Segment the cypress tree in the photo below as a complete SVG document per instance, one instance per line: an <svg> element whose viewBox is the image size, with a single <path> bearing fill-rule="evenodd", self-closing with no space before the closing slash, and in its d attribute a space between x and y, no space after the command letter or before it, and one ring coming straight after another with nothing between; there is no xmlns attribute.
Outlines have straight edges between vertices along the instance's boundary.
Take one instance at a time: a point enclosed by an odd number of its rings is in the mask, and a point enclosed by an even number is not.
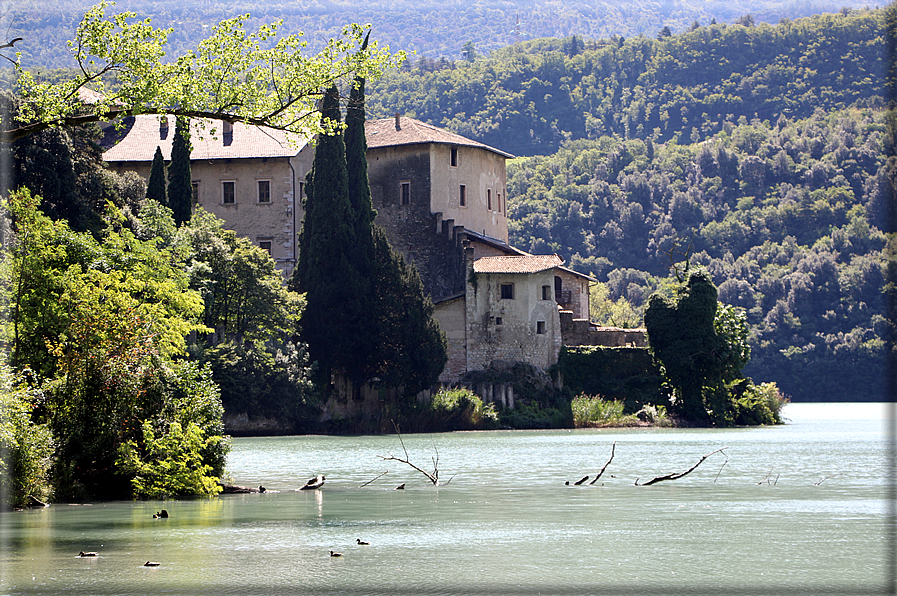
<svg viewBox="0 0 897 596"><path fill-rule="evenodd" d="M177 117L172 147L171 161L168 171L169 180L168 189L169 206L172 210L176 224L179 226L188 221L192 214L193 198L192 179L190 163L190 156L189 121Z"/></svg>
<svg viewBox="0 0 897 596"><path fill-rule="evenodd" d="M157 146L154 156L146 190L146 197L154 200L167 207L168 204L165 179L166 177L166 169L163 156L160 147Z"/></svg>
<svg viewBox="0 0 897 596"><path fill-rule="evenodd" d="M311 358L319 363L323 381L328 383L330 371L344 372L354 381L358 376L352 348L359 301L364 287L349 254L355 240L350 221L351 211L348 195L348 184L344 140L342 134L321 135L318 142L307 192L298 265L298 289L306 294L307 303L301 324L302 339L308 344ZM322 120L326 126L330 122L337 124L341 121L338 90L333 86L325 92L321 105Z"/></svg>
<svg viewBox="0 0 897 596"><path fill-rule="evenodd" d="M391 247L384 231L373 223L376 214L372 207L369 182L367 173L366 140L364 129L365 113L365 79L356 78L347 106L345 139L349 194L355 240L353 256L357 271L365 278L367 294L361 302L361 316L356 330L358 363L366 362L359 380L368 381L377 376L384 385L404 388L406 394L412 395L430 386L436 381L446 362L446 346L444 337L433 317L433 304L426 295L416 268ZM362 48L366 47L367 37Z"/></svg>

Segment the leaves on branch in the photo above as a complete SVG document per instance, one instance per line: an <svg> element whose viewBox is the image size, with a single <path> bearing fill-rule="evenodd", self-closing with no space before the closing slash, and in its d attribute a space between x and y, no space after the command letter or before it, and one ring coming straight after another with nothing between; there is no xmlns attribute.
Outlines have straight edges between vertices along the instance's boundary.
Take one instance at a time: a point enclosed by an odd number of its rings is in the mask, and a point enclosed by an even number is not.
<svg viewBox="0 0 897 596"><path fill-rule="evenodd" d="M165 46L172 29L153 29L149 19L137 20L133 11L106 15L111 3L104 0L86 12L69 47L80 74L59 83L38 82L20 62L15 65L22 104L15 121L4 120L3 128L12 140L55 126L107 121L139 114L162 114L260 125L308 136L327 131L316 115L317 102L323 89L335 83L351 81L355 76L377 79L385 68L398 65L405 58L402 52L391 54L374 41L363 47L366 28L356 24L346 26L338 38L330 40L320 52L309 57L303 53L307 45L300 34L280 36L282 21L260 26L256 32L247 32L244 26L249 14L222 21L214 27L212 35L198 44L197 48L173 60L166 58Z"/></svg>

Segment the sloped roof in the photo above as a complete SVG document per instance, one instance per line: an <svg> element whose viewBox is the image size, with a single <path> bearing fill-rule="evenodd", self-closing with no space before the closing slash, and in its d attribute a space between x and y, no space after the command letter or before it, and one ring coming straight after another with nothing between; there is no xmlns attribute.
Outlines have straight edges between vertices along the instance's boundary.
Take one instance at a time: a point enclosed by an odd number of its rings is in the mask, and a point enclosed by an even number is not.
<svg viewBox="0 0 897 596"><path fill-rule="evenodd" d="M224 125L221 121L203 120L191 120L191 159L200 160L243 158L270 158L295 156L309 142L299 136L268 128L237 123L233 125L233 131L230 140L223 133ZM121 139L104 153L104 160L110 162L152 162L156 147L160 147L164 158L170 159L176 119L167 116L169 127L164 139L160 131L160 115L140 115L127 121L125 130L120 132Z"/></svg>
<svg viewBox="0 0 897 596"><path fill-rule="evenodd" d="M368 148L373 148L432 143L481 148L508 158L515 157L510 154L438 127L410 118L401 116L390 118L366 121L365 126L366 139Z"/></svg>
<svg viewBox="0 0 897 596"><path fill-rule="evenodd" d="M517 256L506 256L484 257L475 260L473 264L475 273L515 273L529 274L556 268L563 264L563 259L556 255L521 255Z"/></svg>

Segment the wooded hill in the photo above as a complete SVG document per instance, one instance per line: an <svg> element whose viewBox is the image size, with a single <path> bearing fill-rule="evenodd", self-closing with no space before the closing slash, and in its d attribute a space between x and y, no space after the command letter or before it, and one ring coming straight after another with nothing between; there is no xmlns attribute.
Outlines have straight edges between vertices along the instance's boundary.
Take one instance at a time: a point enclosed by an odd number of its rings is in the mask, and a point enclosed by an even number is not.
<svg viewBox="0 0 897 596"><path fill-rule="evenodd" d="M170 56L180 55L208 35L210 25L239 14L252 14L251 25L283 18L288 33L304 32L312 48L338 34L342 26L353 22L374 24L374 38L396 50L415 52L411 59L430 58L460 59L464 44L471 41L482 55L518 41L547 37L583 36L591 38L608 38L614 35L654 37L666 25L675 33L685 31L692 23L731 22L750 13L757 22L777 23L782 18L796 18L824 12L835 12L845 6L856 8L874 5L866 0L810 0L799 2L784 0L667 0L660 2L645 0L582 0L575 2L554 0L500 1L477 1L413 2L406 0L386 2L362 2L355 0L296 2L292 0L117 0L114 11L134 11L142 18L150 17L155 27L173 27ZM38 69L74 67L68 58L66 41L72 38L81 16L96 0L37 0L26 3L15 3L13 11L0 16L0 21L9 38L22 37L15 49L23 51L23 63Z"/></svg>
<svg viewBox="0 0 897 596"><path fill-rule="evenodd" d="M522 43L470 62L420 64L387 76L370 95L383 114L394 109L523 156L510 162L508 188L511 243L534 253L558 253L574 267L607 282L610 300L627 299L637 311L669 275L670 259L708 266L723 302L745 308L749 319L753 357L745 372L759 381L774 381L795 400L876 400L884 397L884 349L890 325L884 316L887 207L893 195L895 170L888 114L883 108L886 32L886 11L868 10L818 16L774 25L714 25L659 39L551 39Z"/></svg>

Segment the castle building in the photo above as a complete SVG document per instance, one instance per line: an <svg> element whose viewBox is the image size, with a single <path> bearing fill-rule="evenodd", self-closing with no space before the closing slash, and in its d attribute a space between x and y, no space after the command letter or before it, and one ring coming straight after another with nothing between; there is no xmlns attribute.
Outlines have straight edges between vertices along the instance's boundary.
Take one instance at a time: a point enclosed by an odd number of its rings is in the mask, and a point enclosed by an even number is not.
<svg viewBox="0 0 897 596"><path fill-rule="evenodd" d="M595 279L565 267L558 255L531 255L508 244L506 161L510 154L414 119L400 116L366 122L368 173L377 224L383 227L393 247L414 263L435 306L435 315L448 340L449 360L439 380L445 383L459 382L467 372L485 369L497 362L527 362L545 370L555 363L564 341L564 329L589 330L589 283ZM191 123L192 141L191 166L196 204L224 220L227 227L269 251L286 276L292 271L297 259L297 234L304 215L300 206L306 173L311 169L315 149L305 140L268 129L238 124L231 127L199 121ZM122 139L103 154L112 169L120 172L130 170L148 178L156 146L169 160L174 126L166 117L140 116L128 120Z"/></svg>

